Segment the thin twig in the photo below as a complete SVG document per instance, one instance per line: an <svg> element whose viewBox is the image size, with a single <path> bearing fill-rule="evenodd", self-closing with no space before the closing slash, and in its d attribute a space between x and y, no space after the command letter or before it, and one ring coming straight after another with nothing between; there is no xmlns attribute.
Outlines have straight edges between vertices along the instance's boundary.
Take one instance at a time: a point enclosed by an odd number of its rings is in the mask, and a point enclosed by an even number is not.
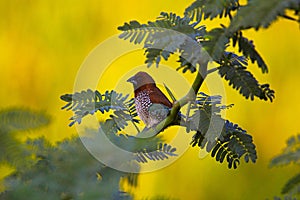
<svg viewBox="0 0 300 200"><path fill-rule="evenodd" d="M217 67L207 70L207 74L210 74L218 70L219 68L220 67Z"/></svg>
<svg viewBox="0 0 300 200"><path fill-rule="evenodd" d="M134 121L131 120L132 123L136 129L139 134L140 132L140 130Z"/></svg>

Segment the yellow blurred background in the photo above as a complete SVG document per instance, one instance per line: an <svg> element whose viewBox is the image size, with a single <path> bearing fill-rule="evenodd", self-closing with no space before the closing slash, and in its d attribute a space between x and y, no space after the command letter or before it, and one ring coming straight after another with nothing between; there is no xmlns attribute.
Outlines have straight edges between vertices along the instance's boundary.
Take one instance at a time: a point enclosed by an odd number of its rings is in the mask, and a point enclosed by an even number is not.
<svg viewBox="0 0 300 200"><path fill-rule="evenodd" d="M1 0L0 5L0 104L0 108L15 107L27 107L44 110L52 116L52 125L30 136L44 135L51 141L55 142L76 133L75 129L67 126L70 114L59 109L65 104L59 99L60 95L72 92L75 79L82 62L92 49L108 38L119 33L117 27L124 23L134 19L144 23L157 17L161 11L172 12L182 14L184 10L192 1L157 0L147 1L121 1L113 0L109 1L95 0L82 1L76 0ZM158 195L182 199L267 199L279 194L283 185L297 170L291 166L283 168L268 169L268 164L271 158L280 153L288 137L299 132L300 128L299 118L300 108L299 98L300 74L300 33L298 24L285 20L279 20L266 30L252 31L247 31L245 35L253 39L254 43L269 67L269 73L262 75L256 65L250 65L249 69L254 73L261 83L270 83L275 92L276 97L273 103L256 100L254 101L246 100L229 86L225 86L227 103L235 103L234 107L226 112L228 119L238 124L252 135L257 148L258 160L256 164L242 162L237 170L228 170L226 164L219 164L212 158L198 159L199 148L189 148L183 156L171 165L159 171L143 174L139 177L139 186L135 189L130 189L137 199ZM121 62L117 61L99 84L98 90L113 89L119 77L123 77L123 73L131 70L130 66L135 67L142 64L144 60L142 50L129 55L126 61ZM183 93L170 82L168 86L179 95ZM124 91L132 92L131 85L124 83ZM153 67L149 70L153 74L158 74L159 70ZM160 83L164 78L168 83L168 76L157 78ZM187 73L186 78L191 82L193 76ZM112 53L118 46L106 50Z"/></svg>

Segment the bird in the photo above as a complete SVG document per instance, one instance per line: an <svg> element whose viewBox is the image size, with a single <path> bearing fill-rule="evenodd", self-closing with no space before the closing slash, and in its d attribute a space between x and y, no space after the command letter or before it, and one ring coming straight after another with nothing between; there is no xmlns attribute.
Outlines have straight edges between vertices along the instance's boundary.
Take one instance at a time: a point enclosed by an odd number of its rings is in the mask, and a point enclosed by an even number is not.
<svg viewBox="0 0 300 200"><path fill-rule="evenodd" d="M128 79L127 82L132 83L134 90L134 100L137 113L141 120L143 121L147 128L152 128L156 126L167 117L173 105L161 90L157 87L155 82L153 78L146 72L140 71L133 76Z"/></svg>

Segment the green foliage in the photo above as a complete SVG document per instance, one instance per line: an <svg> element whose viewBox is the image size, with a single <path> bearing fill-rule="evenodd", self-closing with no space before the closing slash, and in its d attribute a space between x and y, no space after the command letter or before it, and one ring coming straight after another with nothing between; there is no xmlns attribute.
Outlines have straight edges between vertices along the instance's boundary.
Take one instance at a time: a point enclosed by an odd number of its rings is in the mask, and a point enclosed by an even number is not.
<svg viewBox="0 0 300 200"><path fill-rule="evenodd" d="M226 17L230 17L230 19L232 15L231 13L236 10L240 7L239 2L238 0L226 0L222 1L218 0L197 0L194 2L187 8L186 9L184 14L190 18L197 21L201 21L203 19L211 19L211 20L219 16L219 18Z"/></svg>
<svg viewBox="0 0 300 200"><path fill-rule="evenodd" d="M122 173L115 170L109 169L94 159L89 154L83 147L79 138L74 138L61 142L55 146L51 145L48 141L43 138L31 140L28 140L25 144L19 141L16 136L21 131L27 131L39 128L49 123L49 117L43 112L39 112L26 109L20 109L15 108L0 110L0 118L1 130L0 134L1 140L1 155L0 163L8 165L15 169L14 173L5 178L6 191L0 194L0 199L24 199L24 195L28 199L39 199L43 196L44 199L95 199L110 199L113 193L115 199L132 199L126 194L118 191L120 177L128 177L128 174ZM103 175L102 181L97 181L96 174L105 172L105 176ZM106 177L107 181L103 181Z"/></svg>
<svg viewBox="0 0 300 200"><path fill-rule="evenodd" d="M77 92L73 94L66 94L61 96L61 100L62 100L68 103L61 109L71 110L74 112L74 116L69 119L72 121L69 125L70 126L74 125L76 122L80 124L83 117L89 114L92 115L99 110L102 113L107 112L111 110L114 111L114 115L111 115L112 119L118 119L119 124L121 127L116 128L124 128L128 121L139 122L135 118L137 115L133 103L133 99L127 100L128 96L124 96L113 91L106 91L103 95L98 91L93 91L89 89L79 93Z"/></svg>
<svg viewBox="0 0 300 200"><path fill-rule="evenodd" d="M244 96L253 100L255 96L264 100L268 99L272 101L274 97L274 91L270 89L268 84L264 84L260 85L254 76L247 69L247 62L240 66L236 66L229 62L225 63L231 65L224 67L224 57L230 53L225 50L230 44L231 38L233 48L238 44L238 51L248 58L254 63L256 63L263 73L267 73L268 69L267 65L255 47L252 40L245 38L242 33L243 29L253 28L257 29L261 27L267 28L274 21L279 17L290 19L295 19L286 15L286 10L291 10L295 11L295 15L299 17L300 4L300 0L289 0L285 1L277 0L273 2L256 0L250 1L245 5L241 6L238 0L228 0L224 1L216 0L197 0L184 11L184 18L173 13L169 13L162 12L156 21L141 24L136 21L132 21L121 26L117 29L123 31L119 38L127 39L135 43L144 43L146 59L146 63L149 68L154 63L158 66L162 58L166 60L173 54L178 52L180 65L177 69L182 69L184 73L188 71L195 72L203 59L201 47L209 54L213 61L219 64L223 62L218 69L219 73L223 77ZM214 19L217 17L227 17L231 20L228 27L222 25L207 32L204 25L198 25L203 20ZM188 36L189 40L182 36L182 34Z"/></svg>
<svg viewBox="0 0 300 200"><path fill-rule="evenodd" d="M146 61L148 67L154 64L158 66L162 58L167 61L173 53L178 53L180 66L176 70L182 69L183 73L189 71L196 72L199 65L200 67L198 71L205 72L206 68L205 64L208 59L207 54L211 57L211 61L219 65L216 71L223 77L246 98L253 100L255 96L260 99L273 101L274 95L274 91L270 88L269 84L259 84L257 80L247 68L248 64L247 61L240 63L227 61L231 59L230 55L237 55L233 53L226 51L227 47L231 45L234 47L238 44L238 51L242 54L245 59L249 58L252 63L256 63L263 73L268 73L268 68L266 63L255 47L252 41L242 35L243 25L233 31L231 23L235 23L236 14L233 16L234 12L238 14L245 7L251 7L252 1L247 6L241 6L237 0L230 0L222 1L216 0L212 1L196 0L191 6L186 9L184 17L181 17L173 13L161 13L157 20L146 24L141 24L136 21L132 21L117 28L122 31L120 38L136 43L140 43L144 42ZM222 25L207 31L204 25L199 24L202 20L213 19L218 16L221 17L229 17L230 21L229 28ZM272 14L278 16L282 16L281 12L276 12L277 7L273 7L269 4ZM288 8L293 9L297 9L296 5L294 2L291 6L278 8L284 11ZM269 3L260 3L262 7ZM251 18L252 21L260 21L260 19L254 20Z"/></svg>
<svg viewBox="0 0 300 200"><path fill-rule="evenodd" d="M266 64L260 55L256 50L252 40L249 40L242 35L242 32L237 32L232 38L233 42L233 46L236 46L237 43L239 47L239 52L242 52L245 57L250 59L253 62L251 63L257 62L258 66L261 68L262 72L263 73L267 73L268 71L267 65Z"/></svg>
<svg viewBox="0 0 300 200"><path fill-rule="evenodd" d="M173 125L182 106L188 105L187 117L182 115L184 122L180 125L185 127L187 132L193 132L194 136L191 142L191 146L198 146L208 152L220 163L227 162L229 168L237 168L242 158L247 162L256 162L257 156L255 146L251 135L237 125L221 117L221 111L230 107L221 104L221 96L210 96L198 91L206 76L216 71L235 89L247 99L252 100L256 97L263 100L274 100L274 92L268 84L261 84L248 69L248 59L253 63L257 64L263 74L268 72L268 67L251 40L243 36L243 30L250 28L268 27L271 23L279 17L294 20L285 14L285 10L295 10L295 15L299 15L299 0L277 1L271 2L252 0L241 6L238 0L197 0L185 10L183 17L173 13L162 12L156 20L143 24L136 21L131 21L117 28L122 31L120 38L127 40L135 44L142 44L145 51L145 62L148 67L154 65L158 67L162 59L166 61L173 55L177 53L179 65L177 69L183 72L197 72L196 78L191 89L193 95L188 91L188 95L178 100L182 105L178 106L175 102L167 119L175 116L170 123L162 127L159 131ZM128 97L113 91L102 93L95 91L87 90L73 94L62 95L61 99L67 103L62 109L71 110L75 113L71 120L70 127L75 123L80 123L85 116L92 115L98 111L102 113L111 112L108 118L100 123L100 127L96 134L103 134L113 143L124 150L134 153L127 162L137 162L142 163L153 161L163 160L175 155L176 148L164 143L161 138L157 136L148 138L137 137L152 130L144 129L141 133L136 125L138 121L133 99L128 100ZM217 17L229 19L229 26L215 27L207 31L205 25L199 24L208 19L214 19ZM122 132L131 123L137 128L137 136L129 136ZM290 191L290 187L298 185L298 175L287 184L284 191ZM136 185L136 177L127 174L125 178L130 181L132 185ZM228 46L237 47L240 55L227 51ZM217 67L212 70L207 70L208 61L216 63ZM172 95L171 90L167 88L168 93ZM119 182L119 178L114 179L117 184ZM118 191L113 194L124 194ZM176 115L171 112L175 110ZM174 96L170 95L174 101Z"/></svg>
<svg viewBox="0 0 300 200"><path fill-rule="evenodd" d="M143 163L147 162L147 159L155 161L156 160L162 160L170 158L167 156L178 156L174 153L176 150L176 148L173 148L171 145L165 144L160 143L157 150L153 151L149 151L149 149L144 149L143 151L139 152L136 153L136 160Z"/></svg>
<svg viewBox="0 0 300 200"><path fill-rule="evenodd" d="M162 58L167 61L169 57L176 52L180 52L182 58L178 60L181 62L181 67L185 66L185 60L186 60L184 52L188 51L191 46L186 44L186 42L191 42L186 39L191 39L196 40L204 36L205 30L204 26L197 26L198 22L192 23L189 17L180 17L172 13L168 13L162 12L156 21L145 24L141 24L136 21L131 21L130 23L126 23L122 26L118 27L119 31L120 30L124 32L119 37L126 40L128 39L136 44L144 41L144 44L146 60L145 62L149 68L154 62L158 66ZM199 55L194 55L189 61L193 60L197 61L193 64L195 64L199 61ZM190 52L185 54L191 56ZM189 37L183 37L183 34ZM198 44L197 47L199 49Z"/></svg>
<svg viewBox="0 0 300 200"><path fill-rule="evenodd" d="M192 106L190 110L194 110L194 114L188 119L187 129L190 130L196 131L196 132L191 143L192 146L198 146L202 149L206 149L207 152L210 152L212 157L215 157L216 161L222 163L225 159L228 164L228 168L232 168L232 166L235 170L240 162L240 158L244 155L244 159L247 163L250 160L255 163L257 158L255 147L251 135L247 134L247 132L236 125L232 123L227 120L222 119L219 113L223 109L227 108L228 106L220 105L221 101L221 96L208 96L203 93L199 93L197 97L196 106Z"/></svg>
<svg viewBox="0 0 300 200"><path fill-rule="evenodd" d="M299 193L300 181L300 174L298 174L296 175L288 180L288 181L282 189L282 194L284 194L291 193L289 194L295 193Z"/></svg>
<svg viewBox="0 0 300 200"><path fill-rule="evenodd" d="M27 131L42 127L49 123L49 116L42 112L38 112L26 109L19 109L15 108L0 111L1 137L1 156L0 163L11 166L15 171L6 178L4 184L6 188L4 192L0 194L0 199L27 199L55 199L131 199L130 195L119 190L119 185L120 179L124 178L131 186L137 186L137 178L135 174L120 172L110 168L100 163L89 154L82 144L80 139L74 137L61 142L55 145L51 144L44 138L30 139L23 143L16 138L20 131Z"/></svg>
<svg viewBox="0 0 300 200"><path fill-rule="evenodd" d="M126 40L128 39L132 42L136 44L142 43L144 41L145 45L153 44L156 40L161 38L155 36L159 36L159 33L163 32L168 29L171 30L186 34L193 38L201 36L204 32L204 26L197 26L198 22L194 23L187 17L180 17L173 13L161 12L157 20L152 22L150 21L146 24L141 24L136 21L130 21L130 22L118 27L118 30L123 31L123 32L119 37ZM166 36L168 35L163 35Z"/></svg>
<svg viewBox="0 0 300 200"><path fill-rule="evenodd" d="M268 67L251 40L243 36L243 29L267 27L279 17L293 18L285 14L286 10L294 10L297 16L299 12L299 0L276 1L272 2L253 0L249 1L244 5L240 5L239 0L197 0L185 9L183 17L173 13L161 12L156 20L142 24L137 21L131 21L117 28L122 32L119 37L135 44L142 44L145 50L146 63L149 68L154 64L158 67L162 59L167 61L173 54L178 54L180 64L177 70L182 69L183 74L188 71L201 73L202 78L196 78L192 88L196 95L206 76L215 71L222 77L245 98L252 100L256 97L260 99L274 101L274 92L268 84L261 84L248 69L248 58L253 63L257 64L263 73L268 73ZM148 143L146 139L125 135L121 131L128 126L130 122L135 126L140 135L148 130L139 131L136 125L138 121L133 100L123 95L112 91L102 94L97 91L86 90L79 93L62 95L61 99L67 102L63 109L71 110L75 113L71 120L70 126L81 121L86 115L92 115L96 112L112 112L108 119L100 123L101 130L112 142L125 149L132 151L139 157L135 160L145 162L149 160L161 160L174 155L175 148L163 143L158 139ZM188 110L193 114L184 117L185 123L180 125L186 127L187 132L193 131L195 135L191 144L207 150L217 161L222 162L226 159L229 167L236 168L243 156L245 160L255 162L257 158L255 147L251 136L238 126L222 118L219 112L228 107L221 105L219 96L210 96L200 93L195 97L187 96L183 98L184 105L188 103ZM203 23L208 19L212 20L216 18L228 18L229 22L228 26L215 27L208 31ZM228 46L237 47L240 55L227 51ZM212 70L207 70L208 61L216 63L217 67ZM163 127L161 131L168 127ZM209 53L210 58L206 57ZM180 111L181 106L176 112Z"/></svg>
<svg viewBox="0 0 300 200"><path fill-rule="evenodd" d="M281 154L275 157L271 160L270 165L272 167L277 166L281 166L291 164L295 164L299 165L300 163L300 136L298 133L298 135L290 137L287 142L287 146L286 147ZM298 173L293 177L289 179L282 189L281 193L286 196L291 198L295 196L299 197L300 195L300 174Z"/></svg>
<svg viewBox="0 0 300 200"><path fill-rule="evenodd" d="M30 156L22 158L31 164L27 167L21 166L16 166L17 170L6 179L5 184L8 190L0 195L0 199L23 199L25 194L27 199L40 199L43 195L43 199L118 199L132 199L129 195L123 192L119 191L119 182L122 177L126 178L129 174L112 169L100 163L89 154L82 144L79 138L73 138L60 142L54 146L50 144L43 138L38 139L29 140L23 146L23 151L27 151Z"/></svg>
<svg viewBox="0 0 300 200"><path fill-rule="evenodd" d="M160 137L144 138L137 137L124 134L118 134L107 131L111 124L111 120L107 120L105 123L101 123L101 128L103 133L106 134L107 138L114 144L125 151L132 152L133 154L132 160L136 160L138 162L145 163L149 161L154 161L167 159L170 157L178 156L175 154L176 148L174 148L170 145L163 143L163 141ZM132 161L129 158L128 161ZM101 133L96 133L99 134Z"/></svg>
<svg viewBox="0 0 300 200"><path fill-rule="evenodd" d="M6 109L0 110L0 123L1 131L4 132L9 133L17 131L27 131L33 129L39 128L48 124L49 124L50 120L49 116L48 116L43 112L32 111L32 110L21 108L9 108L11 109Z"/></svg>
<svg viewBox="0 0 300 200"><path fill-rule="evenodd" d="M220 65L218 69L219 69L219 74L227 80L232 87L237 90L247 99L250 97L251 100L254 100L254 96L259 97L260 99L273 101L274 96L274 91L269 88L269 84L266 84L260 85L254 77L250 72L246 70L246 67L239 63L235 64L231 62L230 63L231 58L231 54L229 54L225 62Z"/></svg>
<svg viewBox="0 0 300 200"><path fill-rule="evenodd" d="M277 166L281 166L290 164L294 163L296 164L300 164L300 135L296 135L298 136L293 136L289 138L287 142L287 146L279 156L274 157L270 163L271 168L272 167Z"/></svg>
<svg viewBox="0 0 300 200"><path fill-rule="evenodd" d="M243 36L243 29L267 27L279 16L294 20L295 19L285 14L286 9L294 10L299 17L300 0L277 1L271 3L254 0L249 1L245 6L240 6L238 0L197 0L186 9L183 17L170 13L162 12L155 21L142 24L134 20L117 28L123 32L119 37L137 44L142 44L145 49L146 63L148 67L154 65L159 66L161 59L168 60L172 54L178 53L180 66L176 70L182 69L183 73L187 72L206 71L208 59L205 52L211 56L210 61L218 64L216 71L246 98L252 100L256 97L272 101L274 97L274 91L270 89L268 84L260 84L248 69L248 59L257 64L263 73L268 72L268 67L251 40ZM127 173L118 171L98 162L86 151L79 138L72 138L53 145L43 138L29 140L24 144L18 141L15 136L16 131L30 130L49 124L49 117L43 113L17 109L0 111L0 133L1 151L6 153L0 155L0 161L14 167L15 171L5 179L6 191L0 195L0 199L21 199L25 196L29 199L38 199L42 196L46 199L132 199L131 195L121 191L119 185L121 180L125 180L133 187L137 186L137 174ZM85 116L93 115L97 112L110 114L107 120L100 122L100 130L86 130L87 133L104 134L114 144L126 151L132 152L132 156L127 161L139 167L139 163L163 160L177 155L176 148L164 142L160 137L142 138L124 134L123 130L131 123L138 129L136 125L139 121L134 105L134 100L114 91L107 91L102 94L98 91L89 90L62 95L61 99L67 103L62 109L73 110L74 114L69 125L80 124ZM187 114L185 123L181 125L186 127L186 131L195 133L190 145L200 147L208 152L220 163L227 162L229 168L237 168L242 158L247 162L251 161L255 164L257 157L255 146L251 135L237 125L221 117L221 110L226 109L231 106L221 105L221 96L209 96L200 92L193 100L189 100L188 109L191 115ZM299 163L299 136L289 140L287 148L283 154L273 159L271 165L287 164L292 162ZM222 25L207 31L205 26L199 24L208 19L213 19L217 17L229 17L230 23L228 27ZM300 175L298 174L287 182L282 191L283 194L293 195L299 191ZM242 56L226 50L229 45L238 46L238 51ZM167 88L170 95L171 90Z"/></svg>
<svg viewBox="0 0 300 200"><path fill-rule="evenodd" d="M197 97L195 102L192 103L190 107L190 112L193 112L193 115L189 117L188 115L187 120L187 132L191 131L189 130L199 131L203 133L207 133L208 141L213 143L215 142L215 138L219 136L220 131L224 124L224 120L221 118L220 113L221 109L224 109L225 107L221 105L219 105L221 102L221 96L209 96L205 94L202 92L200 92ZM204 146L206 144L203 144L203 148ZM210 126L212 126L211 130Z"/></svg>
<svg viewBox="0 0 300 200"><path fill-rule="evenodd" d="M240 159L243 155L246 162L248 162L250 158L252 162L256 161L256 154L255 145L253 144L252 137L239 127L221 118L220 114L221 110L230 107L230 106L221 105L221 96L209 96L201 92L197 96L196 100L191 104L189 109L192 114L191 116L187 116L185 125L187 132L191 131L196 132L191 143L194 146L198 146L203 149L205 148L207 152L211 152L212 157L215 157L217 161L222 162L226 159L229 168L236 168L240 161ZM122 130L127 126L130 121L136 122L136 119L132 117L128 117L126 123L118 117L122 115L114 113L117 116L111 115L108 119L103 122L100 122L100 129L110 140L113 143L119 147L134 154L133 160L144 163L150 161L163 160L176 155L176 148L162 142L162 141L159 137L143 138L122 134ZM60 98L68 102L75 102L72 108L73 112L77 114L78 110L82 113L90 113L88 109L92 106L86 106L86 102L91 103L95 101L88 101L87 97L93 95L86 95L86 90L73 95L71 94L64 95ZM106 111L114 110L117 106L120 112L128 111L124 105L128 105L127 98L117 98L118 105L109 106L107 102L111 102L107 100L105 105ZM109 92L105 92L105 94L114 94L118 97L124 97L114 91ZM128 106L132 113L136 113L131 104ZM72 100L71 97L76 97L76 99L81 99L79 104L76 100ZM99 111L103 113L102 109L94 109L92 113ZM95 93L101 94L97 90ZM238 58L243 62L242 58ZM65 105L62 109L66 109ZM87 115L82 115L83 117Z"/></svg>
<svg viewBox="0 0 300 200"><path fill-rule="evenodd" d="M145 62L149 68L154 64L158 67L162 59L167 61L173 54L178 54L179 69L183 72L201 72L202 79L196 79L192 87L195 93L193 99L189 96L183 97L185 104L188 104L188 112L184 123L180 125L185 127L187 132L193 132L194 136L191 142L191 146L197 146L208 151L215 160L221 163L226 161L229 168L237 168L242 158L247 162L251 161L255 164L257 157L255 146L251 135L237 125L221 117L221 111L230 107L221 104L221 97L207 95L198 91L204 79L207 75L207 61L214 62L218 66L210 72L216 71L246 98L253 100L255 96L260 99L273 101L274 91L266 84L260 84L248 69L248 59L257 64L263 73L268 73L268 67L251 40L243 36L243 30L251 28L257 29L261 27L266 28L280 17L300 22L300 0L280 0L268 1L250 0L244 5L240 5L239 0L197 0L185 10L183 17L173 13L162 12L156 20L143 24L136 21L132 21L117 28L123 33L119 37L135 44L143 44L146 58ZM0 163L8 164L16 170L5 179L6 192L0 194L1 199L36 199L72 199L132 199L131 195L120 190L120 181L125 180L133 187L137 186L138 178L137 174L121 172L100 163L89 154L82 144L80 139L76 137L60 142L55 145L51 144L44 138L27 140L25 144L16 139L16 133L20 131L27 131L41 127L49 123L49 118L45 113L32 111L24 109L10 109L0 111L0 150L5 153L0 154ZM122 149L131 152L132 156L126 161L138 168L142 163L167 159L176 155L176 148L166 143L158 136L147 138L136 137L147 131L140 132L136 124L139 122L134 105L134 100L114 91L107 91L102 94L98 91L89 90L62 95L61 99L67 103L62 109L74 111L74 115L69 126L80 124L85 116L97 113L109 113L109 117L101 122L98 130L86 130L87 134L105 135L110 141ZM284 152L271 161L271 166L284 165L291 163L299 164L300 152L300 135L290 139ZM290 196L298 194L300 186L300 174L297 174L287 182L281 193ZM208 19L212 20L217 17L230 19L229 26L215 27L208 31L203 23ZM122 132L131 123L137 128L137 136L126 135ZM234 47L238 46L238 51L241 55L226 50L230 45ZM295 16L286 16L286 10L293 10ZM107 155L111 155L108 148L103 147ZM168 199L163 197L154 197L153 199ZM170 95L171 90L167 88Z"/></svg>
<svg viewBox="0 0 300 200"><path fill-rule="evenodd" d="M219 151L216 155L216 160L218 160L218 153L220 156L220 160L224 159L226 154L226 158L228 163L228 167L231 168L232 164L235 169L240 162L239 161L239 160L243 155L244 157L245 162L249 162L250 159L254 164L256 161L257 157L256 153L255 146L253 143L252 136L248 134L247 133L247 132L236 125L226 120L224 128L222 132L222 137L223 135L224 139L219 141L217 146L212 150L215 152ZM212 151L212 155L213 157L213 153Z"/></svg>
<svg viewBox="0 0 300 200"><path fill-rule="evenodd" d="M232 33L241 30L251 28L259 29L260 27L267 28L271 25L271 23L278 19L278 17L286 16L286 10L294 10L296 15L298 14L300 7L300 0L273 0L272 2L268 1L252 0L247 2L248 4L240 8L237 13L233 18L229 27L229 31ZM300 21L298 19L298 24Z"/></svg>
<svg viewBox="0 0 300 200"><path fill-rule="evenodd" d="M206 33L205 39L202 41L199 42L208 53L215 62L219 61L224 53L226 53L225 50L227 47L229 43L229 37L228 37L224 34L226 29L224 27L220 28L215 28L210 31Z"/></svg>
<svg viewBox="0 0 300 200"><path fill-rule="evenodd" d="M20 149L20 142L16 138L16 132L34 130L49 124L50 120L49 116L44 113L22 108L12 108L8 109L4 109L0 111L0 151L5 153L0 153L0 162L17 163L22 162L22 157L27 154Z"/></svg>
<svg viewBox="0 0 300 200"><path fill-rule="evenodd" d="M58 144L50 144L45 138L29 139L24 143L17 140L15 131L28 130L41 127L49 122L49 117L41 112L36 112L24 109L8 109L0 112L1 124L1 150L4 152L1 156L1 164L7 164L16 170L6 178L4 183L6 190L0 194L0 199L23 199L25 195L27 199L60 199L132 199L131 195L120 190L120 181L124 180L133 187L136 187L138 183L138 178L137 174L122 172L111 168L101 163L89 154L81 140L86 140L89 138L83 138L73 137L57 143ZM151 160L161 160L166 159L171 156L175 156L176 149L167 144L163 143L159 137L155 137L148 139L138 138L114 132L107 132L108 138L114 143L125 150L133 153L132 159L127 161L139 168L138 162L147 162ZM69 105L68 109L73 109L74 113L78 110L85 112L84 109L89 109L86 91L80 93L76 93L76 100ZM100 130L92 130L86 129L87 135L97 134L101 134ZM124 103L128 98L116 98L121 105L129 105ZM116 108L116 106L106 106L105 111ZM104 112L99 106L95 111ZM107 127L111 123L104 123L103 128ZM63 99L68 100L69 95L64 95ZM109 149L101 149L107 151L107 155L110 155ZM97 98L98 105L102 105ZM18 153L11 153L15 151L16 147ZM5 136L7 140L2 140ZM117 94L113 92L109 94ZM113 117L109 122L113 121Z"/></svg>
<svg viewBox="0 0 300 200"><path fill-rule="evenodd" d="M102 113L111 111L115 111L104 122L100 122L101 131L109 138L112 143L125 150L134 153L134 159L140 162L147 162L147 160L163 160L168 158L168 156L176 156L175 152L177 148L172 148L170 145L161 143L161 139L157 137L148 139L131 136L122 134L122 130L128 125L128 121L134 124L140 122L135 117L137 116L134 104L133 99L128 100L128 95L124 96L114 91L108 92L107 90L104 95L101 95L99 91L94 91L89 90L85 91L77 92L73 94L66 94L61 96L61 99L68 103L61 109L72 110L76 115L70 118L71 122L70 127L76 122L81 122L83 117L89 114L93 114L98 111Z"/></svg>

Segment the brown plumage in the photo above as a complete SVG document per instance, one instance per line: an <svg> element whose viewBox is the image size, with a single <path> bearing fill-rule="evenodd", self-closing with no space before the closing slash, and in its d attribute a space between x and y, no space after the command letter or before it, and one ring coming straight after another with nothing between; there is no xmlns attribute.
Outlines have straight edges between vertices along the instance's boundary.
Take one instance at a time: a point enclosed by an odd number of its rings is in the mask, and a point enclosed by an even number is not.
<svg viewBox="0 0 300 200"><path fill-rule="evenodd" d="M142 121L145 123L147 128L153 127L166 118L172 105L172 104L168 99L156 85L155 82L151 76L145 72L139 72L127 80L129 82L133 84L134 88L135 104L137 112Z"/></svg>

